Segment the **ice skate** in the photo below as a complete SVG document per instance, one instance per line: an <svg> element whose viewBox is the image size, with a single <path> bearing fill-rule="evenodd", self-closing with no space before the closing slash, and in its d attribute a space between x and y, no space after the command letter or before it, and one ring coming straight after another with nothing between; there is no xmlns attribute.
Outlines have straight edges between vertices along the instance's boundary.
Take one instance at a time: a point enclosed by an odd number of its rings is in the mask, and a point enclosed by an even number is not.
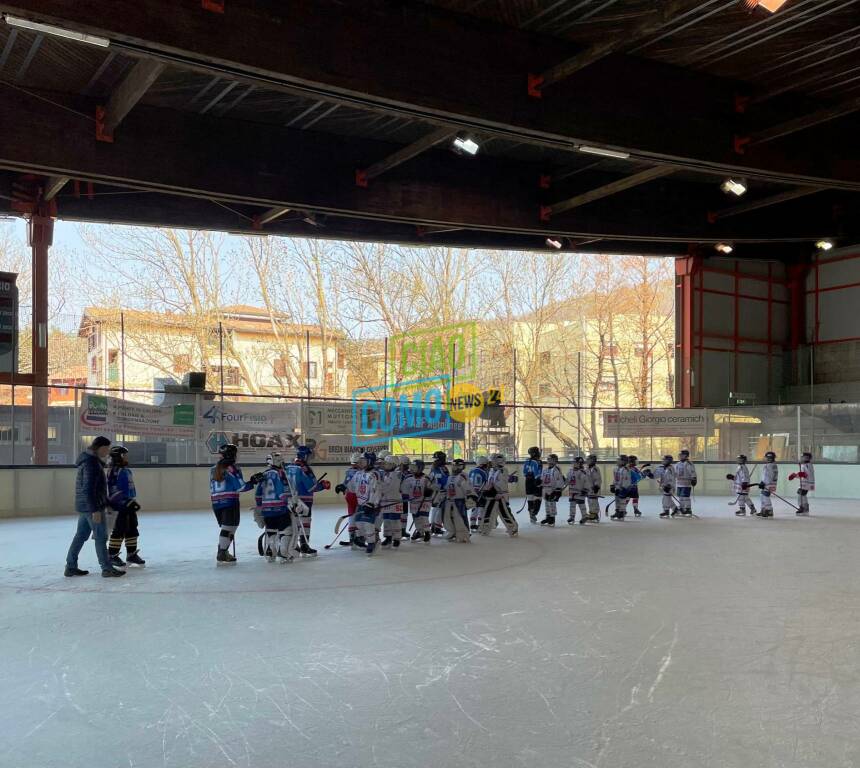
<svg viewBox="0 0 860 768"><path fill-rule="evenodd" d="M685 510L680 514L685 518L690 518L694 515L693 514L692 510Z"/></svg>
<svg viewBox="0 0 860 768"><path fill-rule="evenodd" d="M218 565L227 564L233 564L236 562L236 558L226 549L219 549L216 557L216 561Z"/></svg>
<svg viewBox="0 0 860 768"><path fill-rule="evenodd" d="M385 537L381 543L381 547L385 548L389 547L392 543L392 537L390 536L385 536Z"/></svg>
<svg viewBox="0 0 860 768"><path fill-rule="evenodd" d="M308 556L315 556L318 554L317 550L310 547L307 541L302 541L299 550L301 554Z"/></svg>
<svg viewBox="0 0 860 768"><path fill-rule="evenodd" d="M363 536L355 536L351 543L354 550L364 550L366 547L366 542Z"/></svg>
<svg viewBox="0 0 860 768"><path fill-rule="evenodd" d="M671 516L668 510L663 510L658 516L662 519L667 519Z"/></svg>
<svg viewBox="0 0 860 768"><path fill-rule="evenodd" d="M138 552L133 552L135 553L128 554L126 561L127 565L134 565L140 567L146 566L146 561L142 558L140 556Z"/></svg>
<svg viewBox="0 0 860 768"><path fill-rule="evenodd" d="M398 539L394 539L392 542L392 546L395 548L399 548L400 544L400 540Z"/></svg>
<svg viewBox="0 0 860 768"><path fill-rule="evenodd" d="M533 524L537 525L538 523L537 515L535 514L530 513L529 515L530 523Z"/></svg>
<svg viewBox="0 0 860 768"><path fill-rule="evenodd" d="M365 547L366 554L369 556L373 556L376 549L376 542L371 543L367 543Z"/></svg>
<svg viewBox="0 0 860 768"><path fill-rule="evenodd" d="M641 511L637 508L635 508L634 511L634 516L637 518L643 517Z"/></svg>
<svg viewBox="0 0 860 768"><path fill-rule="evenodd" d="M611 520L616 521L623 521L625 516L625 515L618 512L615 512L610 518Z"/></svg>
<svg viewBox="0 0 860 768"><path fill-rule="evenodd" d="M411 540L413 542L423 538L425 536L420 531L416 530L412 533Z"/></svg>
<svg viewBox="0 0 860 768"><path fill-rule="evenodd" d="M570 525L574 525L576 522L574 517L569 517L566 522Z"/></svg>
<svg viewBox="0 0 860 768"><path fill-rule="evenodd" d="M431 541L431 535L430 531L425 531L423 535L423 540L425 544L429 544Z"/></svg>
<svg viewBox="0 0 860 768"><path fill-rule="evenodd" d="M746 516L746 511L741 509L735 511L735 514L737 517Z"/></svg>
<svg viewBox="0 0 860 768"><path fill-rule="evenodd" d="M115 568L125 568L126 564L119 555L115 555L110 558L111 565Z"/></svg>
<svg viewBox="0 0 860 768"><path fill-rule="evenodd" d="M545 526L554 527L555 523L554 518L551 518L547 517L543 520L539 522L541 526Z"/></svg>

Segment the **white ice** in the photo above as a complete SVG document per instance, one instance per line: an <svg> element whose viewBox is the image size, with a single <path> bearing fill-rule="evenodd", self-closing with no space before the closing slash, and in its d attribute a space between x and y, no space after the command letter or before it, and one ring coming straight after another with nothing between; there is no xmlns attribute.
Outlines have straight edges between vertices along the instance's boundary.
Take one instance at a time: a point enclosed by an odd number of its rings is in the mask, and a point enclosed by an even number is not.
<svg viewBox="0 0 860 768"><path fill-rule="evenodd" d="M257 528L246 514L238 534L238 565L217 568L214 561L217 528L211 513L141 514L141 547L148 566L113 581L99 578L91 542L79 563L94 572L86 578L63 579L63 558L76 521L71 517L0 522L0 766L20 768L219 768L490 767L831 768L860 765L860 628L858 562L860 518L857 502L812 500L813 517L802 520L778 501L775 520L735 519L723 498L698 499L699 520L658 521L654 496L649 498L644 520L585 527L537 528L520 515L521 536L512 540L500 531L465 544L407 544L373 558L338 547L325 553L338 508L315 509L313 541L321 556L285 566L268 564L255 553Z"/></svg>

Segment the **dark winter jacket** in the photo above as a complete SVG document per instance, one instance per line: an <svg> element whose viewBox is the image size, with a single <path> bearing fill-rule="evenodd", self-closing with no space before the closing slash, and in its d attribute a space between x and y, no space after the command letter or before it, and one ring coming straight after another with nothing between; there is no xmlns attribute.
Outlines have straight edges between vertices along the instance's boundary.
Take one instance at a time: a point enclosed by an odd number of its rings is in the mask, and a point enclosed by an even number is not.
<svg viewBox="0 0 860 768"><path fill-rule="evenodd" d="M92 450L86 450L80 454L76 462L77 471L75 489L75 508L78 513L89 513L103 511L107 504L107 484L103 463Z"/></svg>

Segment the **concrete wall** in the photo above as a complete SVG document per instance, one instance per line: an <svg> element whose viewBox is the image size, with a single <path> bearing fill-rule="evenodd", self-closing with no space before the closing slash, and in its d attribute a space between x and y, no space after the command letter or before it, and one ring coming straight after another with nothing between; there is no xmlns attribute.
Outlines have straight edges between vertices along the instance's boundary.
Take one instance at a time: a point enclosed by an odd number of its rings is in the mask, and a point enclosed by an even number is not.
<svg viewBox="0 0 860 768"><path fill-rule="evenodd" d="M75 472L73 468L22 468L0 470L0 518L65 515L73 515L73 496ZM209 509L208 482L208 468L184 467L145 468L135 469L135 478L140 502L144 512L175 510ZM828 498L857 499L860 494L860 465L818 465L816 469L817 495ZM700 481L696 489L697 494L732 497L725 475L734 470L735 464L698 464ZM343 504L343 497L334 494L333 487L343 479L345 467L317 466L317 475L328 472L327 478L332 484L332 490L316 495L318 502ZM792 465L781 466L782 476L778 493L794 502L796 484L786 481ZM640 488L642 495L653 495L657 493L654 482L644 481ZM612 468L609 464L601 466L607 494ZM522 479L512 495L520 497L523 493ZM250 493L243 500L243 510L252 504Z"/></svg>

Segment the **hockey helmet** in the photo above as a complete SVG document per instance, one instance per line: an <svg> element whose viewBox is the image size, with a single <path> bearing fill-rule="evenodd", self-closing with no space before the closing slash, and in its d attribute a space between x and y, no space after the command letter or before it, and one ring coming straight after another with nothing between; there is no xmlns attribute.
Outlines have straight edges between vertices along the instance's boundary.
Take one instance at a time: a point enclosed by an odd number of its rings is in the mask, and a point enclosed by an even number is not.
<svg viewBox="0 0 860 768"><path fill-rule="evenodd" d="M447 454L443 451L439 450L434 452L432 456L434 464L439 465L447 463Z"/></svg>
<svg viewBox="0 0 860 768"><path fill-rule="evenodd" d="M747 456L744 454L738 454L737 459L738 463L741 464L746 464L747 460Z"/></svg>
<svg viewBox="0 0 860 768"><path fill-rule="evenodd" d="M402 466L407 466L407 468L410 463L410 460L408 456L404 455L400 455L398 458L398 464Z"/></svg>
<svg viewBox="0 0 860 768"><path fill-rule="evenodd" d="M425 466L425 462L420 459L416 459L411 462L410 469L415 475L419 475L423 473Z"/></svg>
<svg viewBox="0 0 860 768"><path fill-rule="evenodd" d="M312 455L312 450L309 446L303 445L297 446L297 451L296 460L305 463L309 463Z"/></svg>
<svg viewBox="0 0 860 768"><path fill-rule="evenodd" d="M109 454L111 465L120 467L125 466L128 464L127 456L129 452L128 449L121 445L115 445L110 450Z"/></svg>
<svg viewBox="0 0 860 768"><path fill-rule="evenodd" d="M806 463L808 463L812 461L812 453L808 452L804 452L802 455L802 461Z"/></svg>
<svg viewBox="0 0 860 768"><path fill-rule="evenodd" d="M383 453L380 457L383 467L387 469L393 469L396 465L397 461L392 453Z"/></svg>
<svg viewBox="0 0 860 768"><path fill-rule="evenodd" d="M481 467L489 465L489 458L484 455L477 456L475 461L477 466Z"/></svg>
<svg viewBox="0 0 860 768"><path fill-rule="evenodd" d="M627 457L628 463L628 464L634 466L636 465L638 461L638 457L634 455L630 455Z"/></svg>
<svg viewBox="0 0 860 768"><path fill-rule="evenodd" d="M371 469L375 466L377 459L375 452L365 452L363 455L363 459L365 462L365 468Z"/></svg>
<svg viewBox="0 0 860 768"><path fill-rule="evenodd" d="M227 443L219 446L218 452L225 462L233 462L236 460L238 453L238 449L236 445L232 443Z"/></svg>
<svg viewBox="0 0 860 768"><path fill-rule="evenodd" d="M619 455L616 461L617 465L617 466L621 467L626 465L628 461L628 457L626 455L622 454L620 455Z"/></svg>
<svg viewBox="0 0 860 768"><path fill-rule="evenodd" d="M453 460L452 465L452 472L456 475L462 473L465 467L465 462L462 458L458 458Z"/></svg>
<svg viewBox="0 0 860 768"><path fill-rule="evenodd" d="M533 446L528 448L528 454L530 458L536 460L540 459L541 455L541 450L538 446Z"/></svg>
<svg viewBox="0 0 860 768"><path fill-rule="evenodd" d="M667 454L663 456L662 460L663 466L667 466L671 465L674 461L674 459L672 455Z"/></svg>
<svg viewBox="0 0 860 768"><path fill-rule="evenodd" d="M575 456L573 460L573 464L577 466L581 466L583 465L585 460L582 456Z"/></svg>
<svg viewBox="0 0 860 768"><path fill-rule="evenodd" d="M552 453L548 455L547 460L549 465L552 466L556 466L558 463L558 458L557 454L553 453Z"/></svg>
<svg viewBox="0 0 860 768"><path fill-rule="evenodd" d="M765 453L765 458L768 462L772 462L776 460L776 456L775 452L771 451L769 451Z"/></svg>
<svg viewBox="0 0 860 768"><path fill-rule="evenodd" d="M689 458L690 452L686 449L682 449L679 453L679 457L682 461Z"/></svg>
<svg viewBox="0 0 860 768"><path fill-rule="evenodd" d="M494 453L491 458L492 463L495 467L500 468L504 467L506 459L503 453Z"/></svg>
<svg viewBox="0 0 860 768"><path fill-rule="evenodd" d="M277 468L283 467L283 459L282 455L278 452L274 452L266 456L266 463L270 466Z"/></svg>
<svg viewBox="0 0 860 768"><path fill-rule="evenodd" d="M591 467L595 466L597 463L597 457L594 453L587 455L586 459L588 466Z"/></svg>
<svg viewBox="0 0 860 768"><path fill-rule="evenodd" d="M350 463L353 465L358 465L359 461L362 457L362 453L353 453L350 457Z"/></svg>

